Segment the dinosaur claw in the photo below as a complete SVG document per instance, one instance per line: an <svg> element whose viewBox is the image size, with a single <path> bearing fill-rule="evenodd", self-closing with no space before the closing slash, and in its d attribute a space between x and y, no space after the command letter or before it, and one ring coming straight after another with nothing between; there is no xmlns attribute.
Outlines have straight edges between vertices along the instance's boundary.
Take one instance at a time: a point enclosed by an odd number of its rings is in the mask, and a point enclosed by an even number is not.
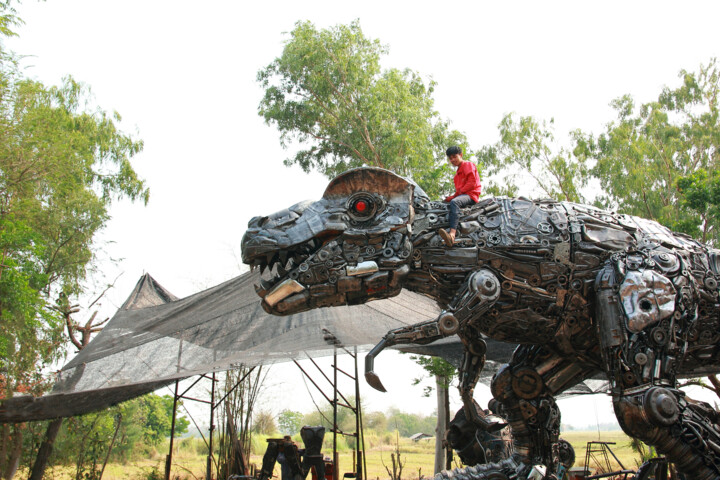
<svg viewBox="0 0 720 480"><path fill-rule="evenodd" d="M381 392L387 392L378 375L371 371L366 371L365 376L366 382L373 388Z"/></svg>

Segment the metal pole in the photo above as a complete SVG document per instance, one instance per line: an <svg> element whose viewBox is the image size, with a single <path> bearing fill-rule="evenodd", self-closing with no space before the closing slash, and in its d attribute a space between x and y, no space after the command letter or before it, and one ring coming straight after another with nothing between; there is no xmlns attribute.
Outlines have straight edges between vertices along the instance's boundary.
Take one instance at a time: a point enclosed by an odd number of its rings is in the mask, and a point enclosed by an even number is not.
<svg viewBox="0 0 720 480"><path fill-rule="evenodd" d="M333 359L334 363L333 374L333 387L334 391L333 402L333 452L334 474L334 480L339 480L339 458L337 450L337 433L338 429L337 420L338 393L337 378L337 345L334 348L334 355Z"/></svg>
<svg viewBox="0 0 720 480"><path fill-rule="evenodd" d="M361 448L361 442L362 430L360 422L360 411L361 405L360 401L359 378L357 352L357 345L354 348L354 359L355 375L354 379L355 383L355 401L356 431L355 460L356 464L355 469L357 479L362 480L363 478L362 458L364 453Z"/></svg>
<svg viewBox="0 0 720 480"><path fill-rule="evenodd" d="M212 468L213 446L214 417L215 401L214 403L215 395L215 386L216 376L214 371L212 375L211 398L211 403L210 401L211 408L210 415L209 438L209 451L207 459L207 471L206 480L212 480Z"/></svg>
<svg viewBox="0 0 720 480"><path fill-rule="evenodd" d="M165 475L165 480L169 480L172 461L172 457L174 438L174 434L176 422L176 415L178 396L178 388L179 380L176 380L175 384L175 388L173 400L173 408L172 413L170 441L169 452L166 458Z"/></svg>

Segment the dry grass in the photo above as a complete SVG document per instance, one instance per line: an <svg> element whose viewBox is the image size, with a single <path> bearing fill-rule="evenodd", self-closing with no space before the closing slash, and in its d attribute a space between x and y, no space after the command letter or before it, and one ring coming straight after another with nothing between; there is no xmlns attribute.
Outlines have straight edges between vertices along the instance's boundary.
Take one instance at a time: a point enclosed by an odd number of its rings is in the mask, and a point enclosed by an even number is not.
<svg viewBox="0 0 720 480"><path fill-rule="evenodd" d="M611 449L626 468L636 469L639 456L629 448L630 439L621 431L605 432L568 431L561 436L573 445L576 453L576 466L584 466L586 443L590 441L614 442ZM434 438L414 442L406 438L400 438L401 460L403 464L402 479L413 480L420 477L429 478L433 477L434 455ZM165 453L160 448L158 453L129 465L109 464L106 468L103 480L149 480L157 473L163 478L164 472ZM172 479L185 480L205 480L206 455L198 445L192 448L180 448L173 457ZM390 479L384 465L392 469L391 456L395 449L395 445L379 445L368 450L366 459L368 479ZM50 480L72 480L74 476L74 469L69 467L57 467L46 472L46 478ZM339 455L340 472L344 473L352 471L352 451ZM262 461L262 455L252 455L251 462L259 466ZM279 466L275 466L275 476L280 477ZM618 463L613 462L612 469L619 469ZM597 470L597 466L591 463L591 471ZM324 451L329 457L331 452Z"/></svg>

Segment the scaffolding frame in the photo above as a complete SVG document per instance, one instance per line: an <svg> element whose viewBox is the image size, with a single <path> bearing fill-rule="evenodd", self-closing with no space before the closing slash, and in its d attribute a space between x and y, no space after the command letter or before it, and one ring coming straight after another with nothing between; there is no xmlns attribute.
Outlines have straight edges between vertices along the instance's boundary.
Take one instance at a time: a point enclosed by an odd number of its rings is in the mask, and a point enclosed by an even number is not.
<svg viewBox="0 0 720 480"><path fill-rule="evenodd" d="M622 463L612 450L610 445L615 445L615 442L589 441L587 443L585 459L584 474L586 480L591 480L611 477L619 480L621 475L623 480L627 480L628 474L635 474L635 471L626 469ZM591 459L600 468L603 472L590 476L590 463ZM611 471L612 469L610 459L611 455L620 467L620 470Z"/></svg>
<svg viewBox="0 0 720 480"><path fill-rule="evenodd" d="M327 395L323 389L307 371L295 359L293 362L333 408L332 430L333 438L333 453L332 453L334 480L338 480L339 464L339 455L337 449L337 435L355 438L355 447L353 451L353 471L345 474L343 478L354 478L358 480L366 480L367 465L366 465L362 410L360 395L360 388L357 346L351 352L340 343L335 336L324 330L325 340L334 345L331 379L311 356L306 354L307 358L330 385L332 389L332 399ZM217 464L213 451L213 442L215 411L224 401L254 370L254 365L222 398L216 401L216 373L198 375L196 380L179 394L179 383L182 379L175 380L169 449L165 463L165 480L170 480L177 410L179 400L187 400L210 405L210 418L208 438L203 435L202 431L189 413L189 417L197 429L208 448L206 468L206 478L212 479L213 464ZM337 424L338 407L349 409L355 417L355 432L343 432ZM338 388L338 373L346 376L354 382L355 401L353 405ZM211 380L210 401L187 395L203 379ZM338 367L338 350L342 350L346 354L353 360L354 375ZM219 465L215 465L216 471Z"/></svg>
<svg viewBox="0 0 720 480"><path fill-rule="evenodd" d="M178 394L180 379L176 380L175 385L170 435L169 450L165 464L165 480L170 480L170 472L172 465L172 457L178 400L188 400L210 405L210 418L208 439L206 439L201 430L193 418L189 417L197 429L208 448L208 452L206 464L206 479L212 479L213 464L218 462L214 459L213 446L213 435L215 428L214 422L215 418L214 412L234 390L257 368L253 366L235 384L222 398L215 402L216 384L219 381L216 377L216 371L209 374L202 374L188 387L180 394ZM207 379L211 381L211 397L209 401L193 397L187 396L188 392L199 383L203 379Z"/></svg>
<svg viewBox="0 0 720 480"><path fill-rule="evenodd" d="M334 480L339 480L339 456L337 450L337 435L355 438L355 447L353 451L353 465L354 471L346 473L343 477L365 480L367 469L365 455L365 446L363 430L363 423L359 384L358 355L356 346L352 352L348 351L333 335L326 331L325 340L334 344L332 371L332 381L317 363L310 356L306 354L308 358L322 376L330 385L333 390L332 400L307 371L296 360L292 360L302 373L320 393L333 408L332 430L333 436L333 452L332 456L333 464ZM355 432L343 432L339 427L337 421L338 407L349 409L355 417ZM354 406L338 389L338 373L343 374L354 382L355 398ZM348 373L338 367L338 352L339 348L353 359L354 375Z"/></svg>

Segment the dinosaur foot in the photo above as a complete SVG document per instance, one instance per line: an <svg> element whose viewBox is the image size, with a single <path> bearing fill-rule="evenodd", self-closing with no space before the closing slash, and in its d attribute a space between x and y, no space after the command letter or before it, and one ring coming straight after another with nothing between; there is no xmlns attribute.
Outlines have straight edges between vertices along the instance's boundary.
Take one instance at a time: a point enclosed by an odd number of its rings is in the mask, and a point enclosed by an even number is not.
<svg viewBox="0 0 720 480"><path fill-rule="evenodd" d="M435 475L434 480L511 480L542 479L546 477L539 472L533 473L538 467L532 468L522 463L518 463L514 458L509 458L497 463L480 464L475 466L443 471Z"/></svg>

